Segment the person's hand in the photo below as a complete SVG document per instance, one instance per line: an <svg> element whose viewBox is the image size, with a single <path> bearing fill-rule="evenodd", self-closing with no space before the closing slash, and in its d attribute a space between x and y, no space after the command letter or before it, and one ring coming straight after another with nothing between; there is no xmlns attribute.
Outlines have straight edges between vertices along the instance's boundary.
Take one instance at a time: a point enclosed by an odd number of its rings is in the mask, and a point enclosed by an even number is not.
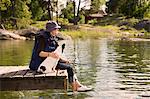
<svg viewBox="0 0 150 99"><path fill-rule="evenodd" d="M69 60L67 60L66 63L68 64L72 64L73 62Z"/></svg>
<svg viewBox="0 0 150 99"><path fill-rule="evenodd" d="M61 61L68 64L70 63L70 61L66 59L62 58L61 57Z"/></svg>
<svg viewBox="0 0 150 99"><path fill-rule="evenodd" d="M60 58L58 54L53 52L51 52L51 54L50 52L48 56L58 59Z"/></svg>

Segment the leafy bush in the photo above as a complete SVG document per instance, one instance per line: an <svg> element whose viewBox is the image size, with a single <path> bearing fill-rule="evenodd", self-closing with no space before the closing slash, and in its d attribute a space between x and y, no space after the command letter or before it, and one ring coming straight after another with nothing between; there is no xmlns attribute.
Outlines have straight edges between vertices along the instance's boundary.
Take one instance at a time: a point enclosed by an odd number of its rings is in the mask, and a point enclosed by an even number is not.
<svg viewBox="0 0 150 99"><path fill-rule="evenodd" d="M80 15L80 19L79 23L83 24L84 22L85 24L85 16L84 15Z"/></svg>
<svg viewBox="0 0 150 99"><path fill-rule="evenodd" d="M88 23L93 25L97 23L97 20L95 19L91 20L88 22Z"/></svg>
<svg viewBox="0 0 150 99"><path fill-rule="evenodd" d="M32 20L31 19L23 18L21 19L17 19L17 20L16 24L18 29L26 28L27 27L31 24Z"/></svg>
<svg viewBox="0 0 150 99"><path fill-rule="evenodd" d="M4 28L8 29L12 29L14 27L12 26L13 22L11 21L5 21L4 26Z"/></svg>
<svg viewBox="0 0 150 99"><path fill-rule="evenodd" d="M68 19L62 18L58 18L58 23L62 25L67 25L69 23Z"/></svg>
<svg viewBox="0 0 150 99"><path fill-rule="evenodd" d="M144 18L146 18L150 19L150 7L149 7L144 14Z"/></svg>
<svg viewBox="0 0 150 99"><path fill-rule="evenodd" d="M35 21L35 22L31 24L31 25L40 29L46 28L45 27L45 25L47 21Z"/></svg>

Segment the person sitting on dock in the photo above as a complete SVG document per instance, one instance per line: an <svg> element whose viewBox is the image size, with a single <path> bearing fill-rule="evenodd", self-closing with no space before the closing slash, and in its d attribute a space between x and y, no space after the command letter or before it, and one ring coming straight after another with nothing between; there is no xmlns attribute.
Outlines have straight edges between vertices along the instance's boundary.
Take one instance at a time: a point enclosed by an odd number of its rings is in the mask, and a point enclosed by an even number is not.
<svg viewBox="0 0 150 99"><path fill-rule="evenodd" d="M55 53L54 52L58 46L59 46L57 41L56 36L58 34L59 30L61 27L54 21L50 21L46 23L46 30L43 32L39 33L40 37L39 35L38 41L36 38L35 40L35 44L33 50L32 56L29 67L32 70L37 71L37 70L40 65L47 57L60 58L56 67L56 69L64 70L65 69L67 70L69 83L71 84L73 92L78 91L88 91L92 89L90 88L89 88L81 84L78 80L76 76L73 71L73 69L70 65L68 60L64 60L59 57L60 56Z"/></svg>

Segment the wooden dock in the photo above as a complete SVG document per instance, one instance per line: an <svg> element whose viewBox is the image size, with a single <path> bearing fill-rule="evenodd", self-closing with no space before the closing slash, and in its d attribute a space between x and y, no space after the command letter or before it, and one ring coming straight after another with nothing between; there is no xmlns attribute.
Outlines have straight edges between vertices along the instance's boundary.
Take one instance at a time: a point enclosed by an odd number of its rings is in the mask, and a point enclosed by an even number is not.
<svg viewBox="0 0 150 99"><path fill-rule="evenodd" d="M0 91L8 91L15 90L13 91L26 90L36 90L53 89L64 89L66 92L67 88L67 71L65 70L59 70L56 76L56 72L52 72L45 74L41 74L34 72L36 71L29 70L29 68L25 66L0 66Z"/></svg>

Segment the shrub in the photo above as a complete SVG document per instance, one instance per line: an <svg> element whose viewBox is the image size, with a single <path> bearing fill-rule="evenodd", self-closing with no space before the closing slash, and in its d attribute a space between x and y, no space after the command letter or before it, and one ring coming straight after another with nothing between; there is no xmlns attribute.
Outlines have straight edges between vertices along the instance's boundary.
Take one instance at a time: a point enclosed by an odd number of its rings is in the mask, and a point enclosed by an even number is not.
<svg viewBox="0 0 150 99"><path fill-rule="evenodd" d="M31 24L32 20L31 19L23 18L21 19L17 19L16 24L18 29L22 29L27 27Z"/></svg>
<svg viewBox="0 0 150 99"><path fill-rule="evenodd" d="M88 23L93 25L97 23L97 20L95 19L91 20L88 22Z"/></svg>
<svg viewBox="0 0 150 99"><path fill-rule="evenodd" d="M58 18L58 23L60 23L62 25L67 25L69 23L68 19L62 18Z"/></svg>

